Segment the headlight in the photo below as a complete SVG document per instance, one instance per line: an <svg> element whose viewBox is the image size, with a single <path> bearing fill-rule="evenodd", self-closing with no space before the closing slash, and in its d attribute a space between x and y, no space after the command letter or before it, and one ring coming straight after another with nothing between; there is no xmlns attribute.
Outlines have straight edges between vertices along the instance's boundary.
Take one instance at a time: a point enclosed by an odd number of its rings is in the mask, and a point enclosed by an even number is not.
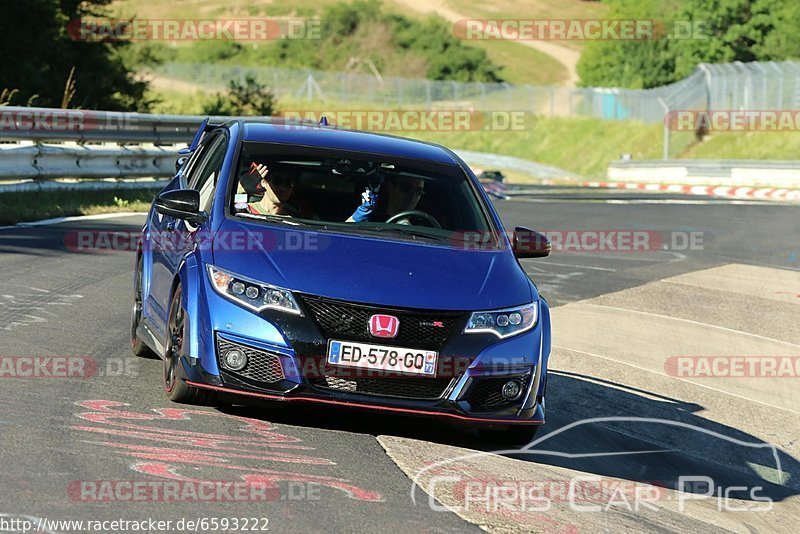
<svg viewBox="0 0 800 534"><path fill-rule="evenodd" d="M471 316L464 333L492 333L502 339L530 330L537 323L538 311L538 301L524 306L496 311L474 312Z"/></svg>
<svg viewBox="0 0 800 534"><path fill-rule="evenodd" d="M287 290L240 276L209 265L208 270L212 285L216 291L224 297L255 311L261 311L265 309L275 309L298 315L303 315L291 292Z"/></svg>

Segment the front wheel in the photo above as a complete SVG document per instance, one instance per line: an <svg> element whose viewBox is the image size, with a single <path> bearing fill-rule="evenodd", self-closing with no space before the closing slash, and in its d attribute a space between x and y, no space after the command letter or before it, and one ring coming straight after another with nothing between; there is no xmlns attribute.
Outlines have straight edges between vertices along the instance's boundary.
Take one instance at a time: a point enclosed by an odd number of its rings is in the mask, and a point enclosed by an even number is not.
<svg viewBox="0 0 800 534"><path fill-rule="evenodd" d="M529 444L534 438L540 426L522 425L515 425L502 430L484 428L478 429L479 436L484 440L507 445L514 445L523 446Z"/></svg>
<svg viewBox="0 0 800 534"><path fill-rule="evenodd" d="M181 357L184 352L185 312L181 302L182 290L179 284L175 290L170 306L167 343L164 359L164 388L167 398L174 402L192 404L210 404L213 399L213 393L186 384L185 375L181 361Z"/></svg>

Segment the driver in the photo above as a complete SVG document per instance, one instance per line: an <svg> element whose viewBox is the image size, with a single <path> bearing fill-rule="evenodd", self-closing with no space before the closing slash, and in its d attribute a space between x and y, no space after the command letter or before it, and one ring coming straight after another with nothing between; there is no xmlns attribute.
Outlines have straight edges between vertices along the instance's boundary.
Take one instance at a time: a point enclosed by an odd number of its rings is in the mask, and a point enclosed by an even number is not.
<svg viewBox="0 0 800 534"><path fill-rule="evenodd" d="M425 180L401 176L397 176L387 180L383 186L383 191L378 195L379 186L375 188L368 188L362 195L363 202L346 222L363 222L367 221L378 222L386 221L396 214L406 211L415 210L420 200L425 194L424 186Z"/></svg>

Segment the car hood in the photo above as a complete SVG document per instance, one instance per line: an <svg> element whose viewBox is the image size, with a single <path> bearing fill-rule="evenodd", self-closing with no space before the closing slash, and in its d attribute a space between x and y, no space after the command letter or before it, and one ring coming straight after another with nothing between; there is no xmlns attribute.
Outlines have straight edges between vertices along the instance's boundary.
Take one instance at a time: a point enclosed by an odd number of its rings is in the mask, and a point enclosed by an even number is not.
<svg viewBox="0 0 800 534"><path fill-rule="evenodd" d="M247 277L303 293L357 302L389 306L446 310L469 310L496 309L529 303L539 297L510 251L470 251L424 242L412 242L361 235L351 235L278 227L229 220L218 231L213 248L213 261L219 267ZM233 247L230 235L256 235L257 239L248 239L245 247Z"/></svg>

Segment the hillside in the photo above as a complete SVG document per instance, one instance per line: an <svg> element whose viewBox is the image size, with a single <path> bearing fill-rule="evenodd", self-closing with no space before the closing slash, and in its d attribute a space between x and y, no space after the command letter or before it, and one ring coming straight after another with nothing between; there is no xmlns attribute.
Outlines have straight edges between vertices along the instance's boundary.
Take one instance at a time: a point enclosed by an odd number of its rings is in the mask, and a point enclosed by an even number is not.
<svg viewBox="0 0 800 534"><path fill-rule="evenodd" d="M330 46L324 43L321 47L292 45L292 53L287 55L281 43L248 44L246 52L231 53L230 43L157 43L153 45L162 55L168 47L168 58L181 61L238 63L249 65L269 65L323 68L327 70L342 70L352 57L368 56L385 76L430 77L428 70L431 60L418 53L407 53L392 42L392 33L383 25L377 24L347 37L346 42ZM157 19L277 17L321 17L329 6L337 4L339 0L270 0L190 0L182 2L171 0L116 0L109 6L114 16ZM439 15L451 34L454 13L459 17L490 18L598 18L606 8L601 3L578 0L525 0L522 5L505 0L482 2L471 0L439 0L428 2L413 0L388 0L383 2L383 11L388 14L400 15L423 23L432 14ZM499 78L510 83L525 83L540 85L574 83L574 66L581 43L555 43L524 41L460 41L464 48L482 50ZM317 49L318 54L296 53L299 48Z"/></svg>

